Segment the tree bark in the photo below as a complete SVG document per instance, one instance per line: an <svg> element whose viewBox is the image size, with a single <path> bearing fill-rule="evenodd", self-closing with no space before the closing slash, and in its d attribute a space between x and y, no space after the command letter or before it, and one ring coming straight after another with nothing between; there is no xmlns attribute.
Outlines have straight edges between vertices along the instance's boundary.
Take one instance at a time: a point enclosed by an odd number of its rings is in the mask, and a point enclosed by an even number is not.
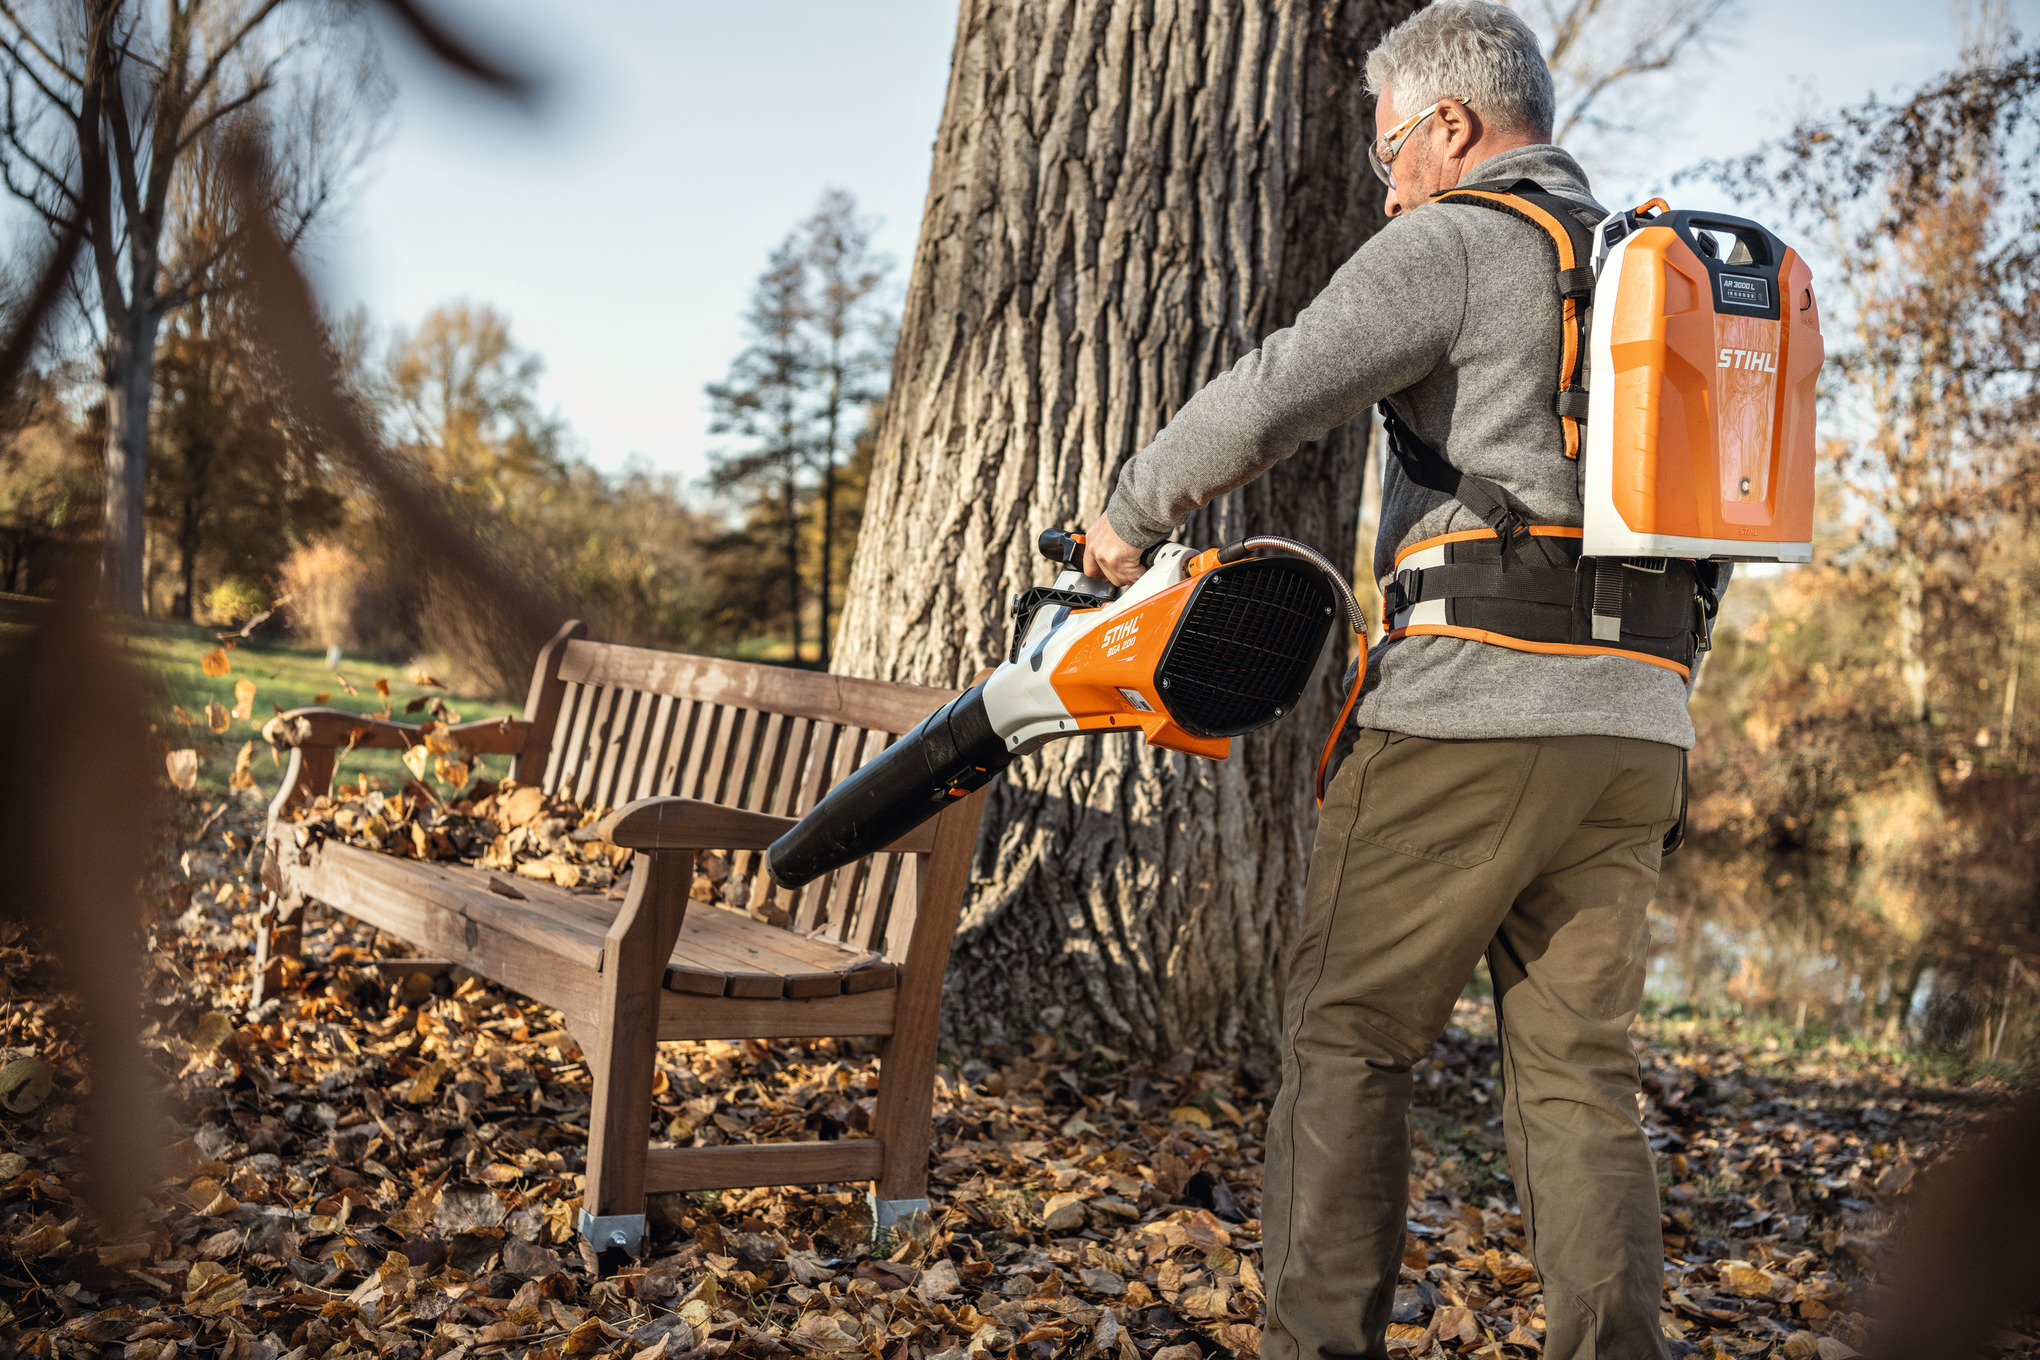
<svg viewBox="0 0 2040 1360"><path fill-rule="evenodd" d="M1418 5L1410 0L963 0L945 109L861 540L846 592L835 662L841 672L955 686L1004 656L1013 593L1048 576L1032 545L1041 527L1086 523L1103 505L1119 469L1195 391L1300 310L1381 222L1382 191L1363 163L1373 110L1361 73L1370 45ZM947 1024L960 1044L1014 1043L1043 1028L1145 1054L1269 1043L1278 1028L1279 975L1298 922L1314 815L1310 782L1344 660L1333 653L1292 717L1239 741L1223 764L1152 750L1121 736L1058 742L1017 764L993 790L974 886L949 978ZM1357 421L1189 520L1182 537L1200 547L1258 530L1300 538L1336 562L1352 561L1367 428Z"/></svg>
<svg viewBox="0 0 2040 1360"><path fill-rule="evenodd" d="M123 334L109 341L106 363L106 415L101 604L116 612L139 615L144 612L144 560L147 458L158 317L141 308L130 309Z"/></svg>

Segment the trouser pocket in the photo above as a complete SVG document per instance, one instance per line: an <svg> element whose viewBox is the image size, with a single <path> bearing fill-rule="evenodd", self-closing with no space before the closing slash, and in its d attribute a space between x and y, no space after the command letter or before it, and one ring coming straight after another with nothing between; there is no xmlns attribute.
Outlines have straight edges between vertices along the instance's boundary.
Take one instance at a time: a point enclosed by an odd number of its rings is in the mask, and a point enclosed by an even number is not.
<svg viewBox="0 0 2040 1360"><path fill-rule="evenodd" d="M1540 745L1536 740L1443 741L1393 733L1368 766L1352 836L1387 849L1459 868L1480 866L1494 856L1524 796Z"/></svg>

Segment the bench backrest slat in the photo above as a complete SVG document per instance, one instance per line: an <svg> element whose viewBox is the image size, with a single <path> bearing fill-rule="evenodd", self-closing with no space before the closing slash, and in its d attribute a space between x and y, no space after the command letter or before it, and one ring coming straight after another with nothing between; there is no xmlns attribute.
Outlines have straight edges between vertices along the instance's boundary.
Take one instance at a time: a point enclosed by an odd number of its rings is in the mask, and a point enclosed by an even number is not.
<svg viewBox="0 0 2040 1360"><path fill-rule="evenodd" d="M549 651L557 714L543 764L543 786L592 807L614 807L651 795L676 795L786 816L803 815L831 788L952 697L955 691L880 682L565 638ZM728 899L762 919L902 959L912 929L919 871L916 855L874 855L790 894L772 885L761 853L744 851L732 862Z"/></svg>

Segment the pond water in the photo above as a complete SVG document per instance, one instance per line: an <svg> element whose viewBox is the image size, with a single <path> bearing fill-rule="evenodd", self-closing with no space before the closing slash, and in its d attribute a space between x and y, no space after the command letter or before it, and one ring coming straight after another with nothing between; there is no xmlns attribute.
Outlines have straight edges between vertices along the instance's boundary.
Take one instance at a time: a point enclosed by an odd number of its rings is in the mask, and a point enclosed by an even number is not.
<svg viewBox="0 0 2040 1360"><path fill-rule="evenodd" d="M1758 1014L1792 1025L2018 1061L2040 1048L2040 973L2021 963L2030 903L2008 902L1988 885L1950 876L1893 877L1845 860L1690 843L1667 861L1652 915L1652 952L1646 994L1655 1005Z"/></svg>

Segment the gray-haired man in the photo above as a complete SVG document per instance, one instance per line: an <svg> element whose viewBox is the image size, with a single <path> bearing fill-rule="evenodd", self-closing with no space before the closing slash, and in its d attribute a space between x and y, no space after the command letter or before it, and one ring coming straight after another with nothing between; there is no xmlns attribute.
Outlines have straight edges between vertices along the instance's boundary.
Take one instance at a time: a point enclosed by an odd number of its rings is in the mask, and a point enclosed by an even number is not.
<svg viewBox="0 0 2040 1360"><path fill-rule="evenodd" d="M1691 728L1681 676L1621 655L1548 655L1457 636L1410 636L1380 649L1359 712L1360 730L1323 803L1308 891L1308 914L1284 1002L1284 1080L1270 1120L1264 1193L1267 1293L1264 1358L1380 1356L1404 1248L1411 1066L1428 1051L1483 952L1494 978L1503 1056L1505 1132L1530 1253L1542 1279L1547 1359L1661 1357L1659 1204L1652 1158L1637 1116L1638 1072L1626 1032L1640 1000L1661 842L1677 818ZM1542 191L1594 207L1578 163L1551 143L1552 83L1533 34L1506 10L1480 0L1443 0L1394 30L1368 59L1391 220L1296 320L1199 393L1123 471L1106 511L1088 533L1087 571L1125 584L1139 574L1139 557L1191 512L1384 398L1458 471L1491 479L1529 523L1579 526L1580 494L1553 399L1561 352L1551 239L1504 213L1429 199L1453 187L1534 181ZM1462 504L1388 465L1375 570L1388 579L1399 548L1484 524Z"/></svg>

